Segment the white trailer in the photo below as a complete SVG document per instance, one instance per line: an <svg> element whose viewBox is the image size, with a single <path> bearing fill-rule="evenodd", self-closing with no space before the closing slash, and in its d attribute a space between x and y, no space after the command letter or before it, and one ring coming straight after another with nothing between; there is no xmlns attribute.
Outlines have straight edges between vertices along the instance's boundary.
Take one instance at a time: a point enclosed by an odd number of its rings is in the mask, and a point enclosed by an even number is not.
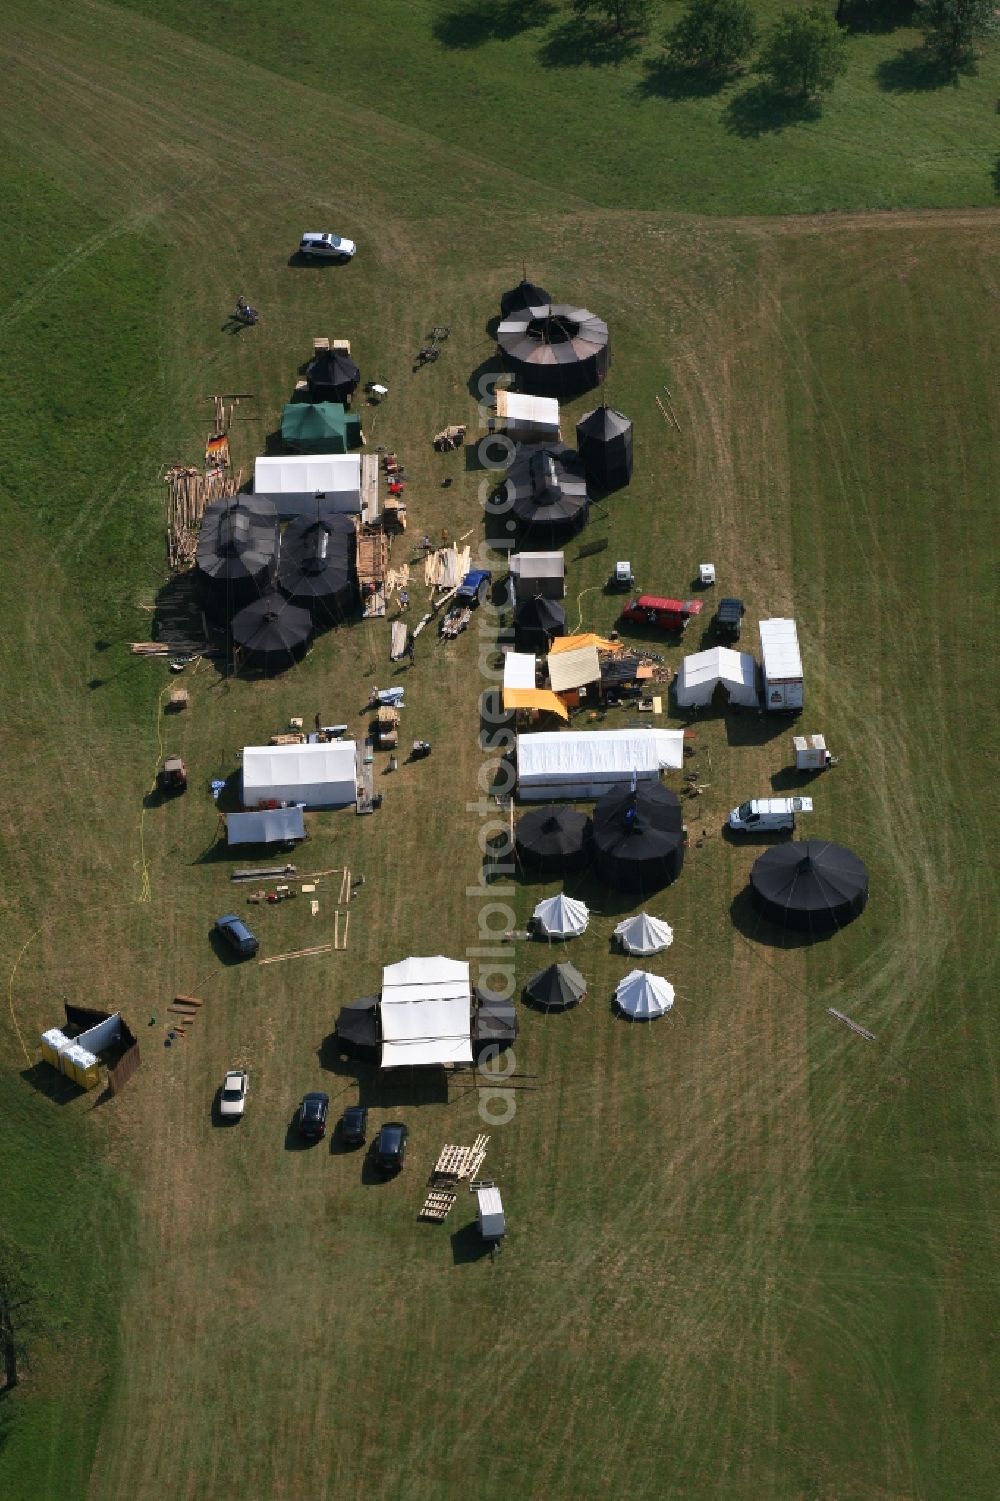
<svg viewBox="0 0 1000 1501"><path fill-rule="evenodd" d="M806 736L792 736L795 759L795 769L800 770L826 770L832 760L823 736L818 734Z"/></svg>
<svg viewBox="0 0 1000 1501"><path fill-rule="evenodd" d="M499 1189L493 1184L484 1184L476 1188L477 1204L477 1223L483 1240L489 1243L499 1242L506 1235L506 1222Z"/></svg>
<svg viewBox="0 0 1000 1501"><path fill-rule="evenodd" d="M803 708L803 674L795 620L789 619L773 618L759 621L764 689L764 705L767 710L797 712Z"/></svg>

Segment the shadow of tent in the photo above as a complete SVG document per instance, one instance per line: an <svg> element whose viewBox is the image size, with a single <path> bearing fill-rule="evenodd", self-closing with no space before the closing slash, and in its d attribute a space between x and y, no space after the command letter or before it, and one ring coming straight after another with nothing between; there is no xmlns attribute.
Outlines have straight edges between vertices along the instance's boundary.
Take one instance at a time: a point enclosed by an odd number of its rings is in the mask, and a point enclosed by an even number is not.
<svg viewBox="0 0 1000 1501"><path fill-rule="evenodd" d="M786 927L773 923L762 914L748 885L735 896L730 906L730 915L735 927L749 941L764 946L789 950L808 947L833 937L840 930L836 929L813 934L808 931Z"/></svg>
<svg viewBox="0 0 1000 1501"><path fill-rule="evenodd" d="M764 746L780 736L790 735L796 722L793 716L751 709L740 711L733 709L726 716L727 744L732 747L747 746Z"/></svg>

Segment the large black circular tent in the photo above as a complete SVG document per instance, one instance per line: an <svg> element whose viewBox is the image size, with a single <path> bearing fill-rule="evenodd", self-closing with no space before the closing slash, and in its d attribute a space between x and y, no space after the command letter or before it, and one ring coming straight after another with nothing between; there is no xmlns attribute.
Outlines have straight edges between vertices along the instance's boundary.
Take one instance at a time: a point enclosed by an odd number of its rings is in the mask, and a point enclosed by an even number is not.
<svg viewBox="0 0 1000 1501"><path fill-rule="evenodd" d="M241 494L207 505L202 520L197 550L196 567L202 595L211 610L229 615L248 601L256 599L272 583L279 555L279 538L276 512L272 501L262 497Z"/></svg>
<svg viewBox="0 0 1000 1501"><path fill-rule="evenodd" d="M357 595L354 578L354 554L356 535L352 518L326 513L315 518L298 517L285 530L278 574L278 586L290 601L310 610L315 625L320 626L337 623L345 619L356 605Z"/></svg>
<svg viewBox="0 0 1000 1501"><path fill-rule="evenodd" d="M531 308L539 308L548 306L552 299L546 290L526 280L524 280L515 287L503 293L500 299L501 318L505 319Z"/></svg>
<svg viewBox="0 0 1000 1501"><path fill-rule="evenodd" d="M597 801L594 812L594 864L599 875L615 888L632 891L652 891L677 879L683 867L683 816L679 799L672 791L655 782L642 782L633 790L625 784L614 787Z"/></svg>
<svg viewBox="0 0 1000 1501"><path fill-rule="evenodd" d="M320 353L307 367L305 374L311 401L316 403L327 402L347 404L360 381L360 368L342 351L332 350Z"/></svg>
<svg viewBox="0 0 1000 1501"><path fill-rule="evenodd" d="M374 1062L378 1059L377 997L365 997L344 1005L339 1012L335 1026L335 1035L340 1049L345 1053L360 1060Z"/></svg>
<svg viewBox="0 0 1000 1501"><path fill-rule="evenodd" d="M565 962L551 965L531 977L523 988L523 1001L538 1009L548 1011L569 1009L583 1000L587 992L586 981L572 964Z"/></svg>
<svg viewBox="0 0 1000 1501"><path fill-rule="evenodd" d="M588 310L565 304L547 304L542 306L526 307L503 319L496 333L506 367L516 375L519 387L529 394L571 396L593 388L606 377L610 361L608 325Z"/></svg>
<svg viewBox="0 0 1000 1501"><path fill-rule="evenodd" d="M588 857L592 831L591 819L584 813L572 807L550 805L531 809L518 820L515 833L515 846L518 858L524 866L540 873L560 873L580 867Z"/></svg>
<svg viewBox="0 0 1000 1501"><path fill-rule="evenodd" d="M243 608L232 620L230 630L234 645L239 649L241 666L272 672L285 670L306 653L313 637L313 625L309 611L292 604L278 593L270 593Z"/></svg>
<svg viewBox="0 0 1000 1501"><path fill-rule="evenodd" d="M524 539L553 542L570 537L584 527L588 516L588 497L583 463L576 451L561 442L542 446L519 444L515 450L505 485L506 504Z"/></svg>
<svg viewBox="0 0 1000 1501"><path fill-rule="evenodd" d="M829 932L843 927L863 911L868 898L868 875L863 863L851 850L825 841L809 840L784 843L768 849L754 863L749 877L753 895L764 915L774 923L815 933Z"/></svg>
<svg viewBox="0 0 1000 1501"><path fill-rule="evenodd" d="M576 425L577 448L584 465L588 482L605 490L613 490L629 485L633 464L633 433L631 420L605 403L584 415Z"/></svg>
<svg viewBox="0 0 1000 1501"><path fill-rule="evenodd" d="M547 652L553 639L566 634L566 611L560 603L539 595L522 603L515 613L514 626L516 651L539 654Z"/></svg>

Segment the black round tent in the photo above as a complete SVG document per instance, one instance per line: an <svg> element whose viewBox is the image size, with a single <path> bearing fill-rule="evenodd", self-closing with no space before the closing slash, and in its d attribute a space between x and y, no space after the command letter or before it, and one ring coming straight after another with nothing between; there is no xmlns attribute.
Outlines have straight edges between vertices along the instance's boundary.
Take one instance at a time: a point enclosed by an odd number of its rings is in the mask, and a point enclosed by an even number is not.
<svg viewBox="0 0 1000 1501"><path fill-rule="evenodd" d="M501 294L500 302L501 318L506 319L521 313L526 309L544 307L548 306L552 300L549 293L537 285L524 279L519 285Z"/></svg>
<svg viewBox="0 0 1000 1501"><path fill-rule="evenodd" d="M348 404L360 380L360 369L343 351L331 350L320 353L308 366L305 373L310 399L313 403L330 402Z"/></svg>
<svg viewBox="0 0 1000 1501"><path fill-rule="evenodd" d="M592 831L591 818L573 807L548 805L530 810L518 820L515 833L515 847L518 858L524 866L540 873L560 873L580 867L588 857Z"/></svg>
<svg viewBox="0 0 1000 1501"><path fill-rule="evenodd" d="M206 508L201 523L196 560L196 568L202 596L211 611L228 616L269 587L273 579L279 555L279 538L276 512L272 501L262 497L241 494L209 504Z"/></svg>
<svg viewBox="0 0 1000 1501"><path fill-rule="evenodd" d="M245 607L232 619L230 630L234 645L240 649L240 665L268 672L285 670L306 653L313 637L313 626L309 611L289 603L281 594L270 593Z"/></svg>
<svg viewBox="0 0 1000 1501"><path fill-rule="evenodd" d="M588 310L565 304L548 304L527 308L506 317L498 330L497 337L506 368L516 374L519 388L530 394L570 397L593 388L606 377L610 361L608 325Z"/></svg>
<svg viewBox="0 0 1000 1501"><path fill-rule="evenodd" d="M311 611L314 624L320 627L341 622L355 609L357 598L354 569L355 529L350 517L326 513L316 518L302 517L296 519L286 528L278 574L278 586L288 599Z"/></svg>
<svg viewBox="0 0 1000 1501"><path fill-rule="evenodd" d="M335 1026L335 1035L341 1051L360 1060L373 1062L378 1060L377 997L365 997L344 1005L339 1012Z"/></svg>
<svg viewBox="0 0 1000 1501"><path fill-rule="evenodd" d="M588 497L583 463L576 451L565 444L553 443L542 446L519 444L515 450L505 485L505 503L524 541L556 543L573 535L584 527L588 518Z"/></svg>
<svg viewBox="0 0 1000 1501"><path fill-rule="evenodd" d="M522 603L515 613L514 627L516 651L539 654L547 652L553 639L566 634L566 615L563 606L558 602L539 595Z"/></svg>
<svg viewBox="0 0 1000 1501"><path fill-rule="evenodd" d="M627 486L631 478L633 463L633 433L631 420L604 403L587 414L576 425L577 446L589 484L609 491Z"/></svg>
<svg viewBox="0 0 1000 1501"><path fill-rule="evenodd" d="M849 849L823 841L791 841L774 846L763 853L753 865L750 876L751 890L764 915L773 923L815 933L829 932L843 927L863 911L868 898L868 875L863 862Z"/></svg>
<svg viewBox="0 0 1000 1501"><path fill-rule="evenodd" d="M624 784L615 787L601 797L595 805L593 844L595 869L613 887L631 891L653 891L677 879L683 867L683 816L679 798L671 791L657 782L641 782L634 790Z"/></svg>
<svg viewBox="0 0 1000 1501"><path fill-rule="evenodd" d="M586 981L572 964L566 962L551 965L531 977L524 986L523 999L526 1004L545 1011L566 1010L578 1004L583 1000L587 992Z"/></svg>

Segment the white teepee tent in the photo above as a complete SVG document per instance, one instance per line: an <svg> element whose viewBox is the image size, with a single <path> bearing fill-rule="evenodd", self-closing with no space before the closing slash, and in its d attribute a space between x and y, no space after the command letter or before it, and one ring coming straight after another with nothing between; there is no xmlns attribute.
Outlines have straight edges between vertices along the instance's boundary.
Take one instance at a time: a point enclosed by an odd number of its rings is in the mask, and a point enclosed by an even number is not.
<svg viewBox="0 0 1000 1501"><path fill-rule="evenodd" d="M620 983L616 992L616 1003L621 1013L634 1020L652 1020L664 1014L674 1005L674 988L663 978L638 969L630 972Z"/></svg>
<svg viewBox="0 0 1000 1501"><path fill-rule="evenodd" d="M589 910L583 902L560 894L544 900L535 907L533 915L538 926L545 936L552 938L567 939L581 935L586 930L589 919Z"/></svg>
<svg viewBox="0 0 1000 1501"><path fill-rule="evenodd" d="M661 951L669 946L673 940L673 929L661 919L642 912L624 920L616 926L614 932L625 952L640 955L650 955Z"/></svg>

